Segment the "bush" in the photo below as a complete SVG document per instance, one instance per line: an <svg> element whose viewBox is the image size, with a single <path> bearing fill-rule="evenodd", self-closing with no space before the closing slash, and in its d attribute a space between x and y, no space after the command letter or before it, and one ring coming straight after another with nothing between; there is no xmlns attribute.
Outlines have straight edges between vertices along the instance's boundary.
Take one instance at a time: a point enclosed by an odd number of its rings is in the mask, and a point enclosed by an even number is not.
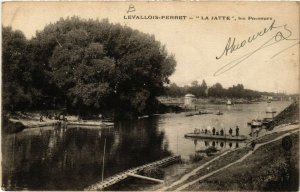
<svg viewBox="0 0 300 192"><path fill-rule="evenodd" d="M195 155L190 155L189 157L192 163L193 162L194 163L200 161L204 158L205 158L205 155L203 154L193 154Z"/></svg>
<svg viewBox="0 0 300 192"><path fill-rule="evenodd" d="M163 179L165 174L163 170L159 168L147 168L143 170L141 174L145 176L154 178L159 179Z"/></svg>

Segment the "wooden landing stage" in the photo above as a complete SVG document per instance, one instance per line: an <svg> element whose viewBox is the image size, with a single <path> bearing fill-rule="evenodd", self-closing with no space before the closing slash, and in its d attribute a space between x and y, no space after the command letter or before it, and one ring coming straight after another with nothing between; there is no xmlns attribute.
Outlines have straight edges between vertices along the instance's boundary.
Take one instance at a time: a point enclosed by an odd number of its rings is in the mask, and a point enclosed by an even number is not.
<svg viewBox="0 0 300 192"><path fill-rule="evenodd" d="M102 190L119 182L129 177L133 176L137 176L140 178L148 179L147 178L148 177L136 175L138 174L138 173L146 168L159 167L164 167L176 162L177 162L180 160L180 156L170 156L172 157L168 157L161 160L146 164L145 165L134 168L128 170L117 174L107 178L102 182L101 181L84 189L85 190L91 190L93 191L98 190ZM164 181L156 179L150 178L149 179L150 180L159 182L163 182Z"/></svg>
<svg viewBox="0 0 300 192"><path fill-rule="evenodd" d="M215 135L211 134L197 133L189 133L185 134L185 137L197 138L208 139L225 140L238 141L243 141L247 140L247 137L243 135L236 136L232 135Z"/></svg>

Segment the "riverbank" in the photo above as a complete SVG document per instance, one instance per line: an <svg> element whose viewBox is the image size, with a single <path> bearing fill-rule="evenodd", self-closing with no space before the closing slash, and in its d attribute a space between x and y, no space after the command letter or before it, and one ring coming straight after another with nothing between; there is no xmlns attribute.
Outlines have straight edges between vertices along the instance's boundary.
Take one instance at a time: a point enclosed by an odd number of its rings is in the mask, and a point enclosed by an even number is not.
<svg viewBox="0 0 300 192"><path fill-rule="evenodd" d="M43 116L41 120L41 114L37 112L33 113L33 112L30 113L18 112L18 113L14 115L9 117L5 117L4 119L2 128L4 133L15 133L25 130L23 129L37 128L65 125L75 126L86 127L93 127L110 126L114 124L113 122L105 121L99 119L91 120L80 120L78 116L74 116L68 115L64 116L64 120L58 120L56 119Z"/></svg>
<svg viewBox="0 0 300 192"><path fill-rule="evenodd" d="M261 132L258 137L254 138L244 147L221 151L204 158L200 159L196 162L188 161L165 168L163 170L165 174L165 184L161 185L145 182L135 179L120 184L116 189L121 190L145 190L149 191L158 190L191 190L189 191L205 190L209 191L216 190L231 190L235 191L240 190L297 190L299 185L299 163L298 159L299 155L299 123L297 114L299 115L298 103L293 103L274 119L279 123L270 131ZM292 147L290 151L285 151L282 146L282 140L285 136L289 136L292 141ZM257 143L254 148L251 142Z"/></svg>
<svg viewBox="0 0 300 192"><path fill-rule="evenodd" d="M194 100L194 104L199 105L205 105L209 104L220 105L228 104L228 102L229 100L231 105L238 104L252 104L260 102L267 102L267 100L265 99L254 99L236 98L226 98L209 97L205 98L195 98ZM183 106L184 104L184 97L168 97L162 96L157 99L162 103L166 105L174 105Z"/></svg>

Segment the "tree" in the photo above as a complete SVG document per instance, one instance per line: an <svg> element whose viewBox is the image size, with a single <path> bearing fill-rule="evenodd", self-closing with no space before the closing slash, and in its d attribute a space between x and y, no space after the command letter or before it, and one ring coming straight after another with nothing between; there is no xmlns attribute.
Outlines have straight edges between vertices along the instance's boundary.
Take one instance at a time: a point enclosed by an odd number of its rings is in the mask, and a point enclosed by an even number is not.
<svg viewBox="0 0 300 192"><path fill-rule="evenodd" d="M200 93L202 97L206 97L207 95L207 90L208 88L206 83L205 80L203 80L201 85L200 88Z"/></svg>
<svg viewBox="0 0 300 192"><path fill-rule="evenodd" d="M33 97L39 94L31 85L33 80L32 77L32 67L27 56L27 51L28 43L24 35L21 31L14 31L9 27L2 27L2 75L2 93L3 109L6 110L11 111L23 109L31 107L33 101Z"/></svg>
<svg viewBox="0 0 300 192"><path fill-rule="evenodd" d="M235 86L234 84L232 87L228 88L228 95L231 97L241 98L246 96L244 90L244 86L242 84L238 84Z"/></svg>
<svg viewBox="0 0 300 192"><path fill-rule="evenodd" d="M215 84L211 87L209 88L208 92L209 96L216 97L224 97L226 94L225 90L220 83L217 83Z"/></svg>
<svg viewBox="0 0 300 192"><path fill-rule="evenodd" d="M190 84L192 85L188 88L188 92L196 96L197 97L199 97L201 94L200 85L199 87L198 81L194 81Z"/></svg>
<svg viewBox="0 0 300 192"><path fill-rule="evenodd" d="M179 86L175 83L171 83L170 86L166 87L165 90L166 88L165 93L165 95L172 97L183 97L186 93L187 95L187 90L182 87Z"/></svg>
<svg viewBox="0 0 300 192"><path fill-rule="evenodd" d="M108 20L84 20L77 17L71 17L73 18L61 19L56 23L47 25L42 31L36 33L36 37L31 40L32 49L34 54L34 63L44 67L45 75L50 80L47 82L49 90L45 90L54 100L59 95L59 103L65 103L70 108L89 108L97 111L101 111L113 108L119 113L128 112L135 114L143 113L155 99L156 96L162 93L164 84L169 83L168 77L174 72L176 63L174 57L168 54L164 47L153 36L139 32L128 27L109 23Z"/></svg>

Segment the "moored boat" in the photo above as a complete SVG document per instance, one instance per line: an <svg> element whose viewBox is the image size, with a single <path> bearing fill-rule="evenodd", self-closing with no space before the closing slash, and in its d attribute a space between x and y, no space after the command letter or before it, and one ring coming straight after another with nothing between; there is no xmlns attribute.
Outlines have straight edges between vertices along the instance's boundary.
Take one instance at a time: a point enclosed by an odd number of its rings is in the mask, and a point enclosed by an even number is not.
<svg viewBox="0 0 300 192"><path fill-rule="evenodd" d="M222 115L224 114L220 111L219 111L215 114L218 115Z"/></svg>
<svg viewBox="0 0 300 192"><path fill-rule="evenodd" d="M195 115L203 115L208 114L212 114L214 112L204 111L200 111Z"/></svg>
<svg viewBox="0 0 300 192"><path fill-rule="evenodd" d="M110 126L115 124L113 122L101 121L71 121L67 123L69 124L68 125L84 126Z"/></svg>
<svg viewBox="0 0 300 192"><path fill-rule="evenodd" d="M270 124L273 120L273 118L264 118L262 122L263 125L269 125L269 122Z"/></svg>
<svg viewBox="0 0 300 192"><path fill-rule="evenodd" d="M263 121L259 119L254 119L250 122L248 122L248 126L249 125L253 128L257 127L261 127L263 125Z"/></svg>
<svg viewBox="0 0 300 192"><path fill-rule="evenodd" d="M187 114L184 116L189 117L190 116L194 116L194 114Z"/></svg>
<svg viewBox="0 0 300 192"><path fill-rule="evenodd" d="M247 140L247 137L243 135L236 136L234 135L227 135L229 134L223 135L217 135L201 133L188 133L183 136L188 137L197 138L210 139L227 140L239 141L243 141Z"/></svg>

